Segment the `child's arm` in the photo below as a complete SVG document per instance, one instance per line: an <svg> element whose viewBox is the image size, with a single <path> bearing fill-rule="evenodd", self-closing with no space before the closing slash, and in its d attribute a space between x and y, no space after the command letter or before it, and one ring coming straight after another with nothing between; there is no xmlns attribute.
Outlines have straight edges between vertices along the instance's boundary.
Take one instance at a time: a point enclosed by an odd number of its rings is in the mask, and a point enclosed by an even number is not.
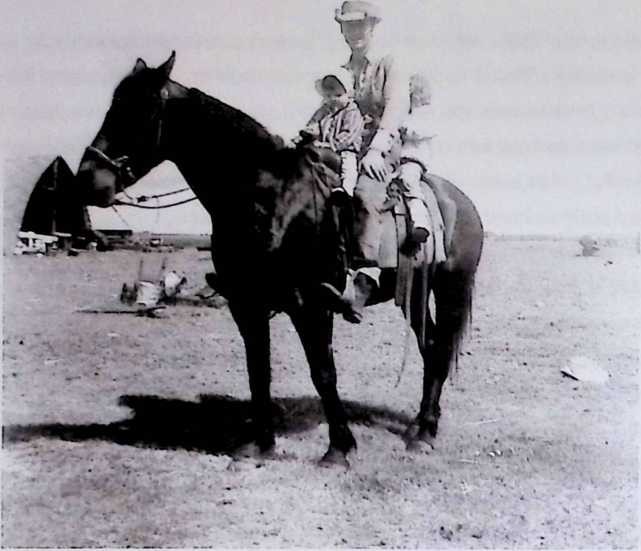
<svg viewBox="0 0 641 551"><path fill-rule="evenodd" d="M306 127L313 125L317 126L320 121L329 113L328 107L323 103L314 113L307 123Z"/></svg>
<svg viewBox="0 0 641 551"><path fill-rule="evenodd" d="M358 108L345 110L338 129L332 140L332 147L337 153L346 150L350 150L356 152L360 151L362 143L362 135L364 127L364 119Z"/></svg>

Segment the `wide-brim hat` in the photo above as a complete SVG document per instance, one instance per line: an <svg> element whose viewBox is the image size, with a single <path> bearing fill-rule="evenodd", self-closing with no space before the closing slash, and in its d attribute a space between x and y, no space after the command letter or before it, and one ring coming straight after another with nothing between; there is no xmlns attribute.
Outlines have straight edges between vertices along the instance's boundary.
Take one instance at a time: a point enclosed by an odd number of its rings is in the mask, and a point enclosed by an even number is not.
<svg viewBox="0 0 641 551"><path fill-rule="evenodd" d="M379 23L382 19L381 11L379 7L371 2L362 0L348 0L342 3L342 7L335 10L335 20L339 23L354 21L360 21L368 19L371 19Z"/></svg>
<svg viewBox="0 0 641 551"><path fill-rule="evenodd" d="M345 89L348 95L353 95L354 89L354 79L352 73L343 67L339 67L339 68L326 72L322 77L316 80L315 84L318 92L322 94L322 89L323 81L328 77L334 77Z"/></svg>

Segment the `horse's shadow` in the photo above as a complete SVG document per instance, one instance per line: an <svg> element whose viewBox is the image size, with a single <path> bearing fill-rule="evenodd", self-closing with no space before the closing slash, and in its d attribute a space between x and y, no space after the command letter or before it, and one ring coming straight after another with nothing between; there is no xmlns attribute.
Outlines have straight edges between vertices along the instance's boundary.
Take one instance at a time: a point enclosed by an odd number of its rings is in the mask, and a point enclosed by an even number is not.
<svg viewBox="0 0 641 551"><path fill-rule="evenodd" d="M124 445L162 449L183 449L215 454L227 454L251 439L250 425L251 419L250 402L227 396L203 395L195 402L144 395L126 395L120 397L119 403L133 410L133 415L123 420L107 424L59 424L12 425L3 427L3 442L7 444L27 441L37 438L49 438L73 441L102 440ZM274 398L272 411L276 433L283 435L307 431L317 426L325 420L320 400L314 397ZM386 430L401 435L411 420L408 416L388 409L345 400L344 405L350 422Z"/></svg>

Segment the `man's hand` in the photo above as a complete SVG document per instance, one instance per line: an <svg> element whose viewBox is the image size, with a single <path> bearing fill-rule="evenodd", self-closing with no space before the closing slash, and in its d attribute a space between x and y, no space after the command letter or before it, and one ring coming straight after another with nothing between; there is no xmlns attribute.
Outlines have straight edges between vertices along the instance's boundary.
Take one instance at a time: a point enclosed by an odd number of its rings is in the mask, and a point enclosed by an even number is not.
<svg viewBox="0 0 641 551"><path fill-rule="evenodd" d="M380 182L386 182L388 178L388 172L386 164L380 151L374 149L370 149L363 158L361 162L361 167L364 173L374 179Z"/></svg>

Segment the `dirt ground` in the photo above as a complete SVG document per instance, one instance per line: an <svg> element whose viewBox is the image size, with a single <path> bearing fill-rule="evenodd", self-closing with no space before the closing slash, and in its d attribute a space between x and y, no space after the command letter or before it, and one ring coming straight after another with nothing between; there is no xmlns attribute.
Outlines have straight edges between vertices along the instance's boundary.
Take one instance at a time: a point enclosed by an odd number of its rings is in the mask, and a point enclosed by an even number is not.
<svg viewBox="0 0 641 551"><path fill-rule="evenodd" d="M85 253L75 258L4 257L4 315L2 513L2 542L4 547L387 547L458 548L634 548L638 547L638 360L641 257L630 247L608 247L592 258L577 257L579 246L572 241L487 241L478 278L473 321L458 369L446 385L442 402L443 415L437 449L430 454L407 453L398 434L419 406L421 369L414 341L408 366L395 389L403 352L404 325L399 312L390 304L373 307L360 327L337 321L335 346L341 395L348 403L358 444L349 470L316 466L327 445L327 428L296 336L286 316L273 319L273 389L279 421L278 454L275 460L233 462L226 453L246 430L248 389L241 341L227 309L170 307L167 319L77 313L75 309L113 299L123 282L135 279L138 252ZM186 273L193 287L200 286L211 262L193 248L169 255L169 266ZM559 373L575 357L587 358L610 373L604 384L575 381Z"/></svg>

